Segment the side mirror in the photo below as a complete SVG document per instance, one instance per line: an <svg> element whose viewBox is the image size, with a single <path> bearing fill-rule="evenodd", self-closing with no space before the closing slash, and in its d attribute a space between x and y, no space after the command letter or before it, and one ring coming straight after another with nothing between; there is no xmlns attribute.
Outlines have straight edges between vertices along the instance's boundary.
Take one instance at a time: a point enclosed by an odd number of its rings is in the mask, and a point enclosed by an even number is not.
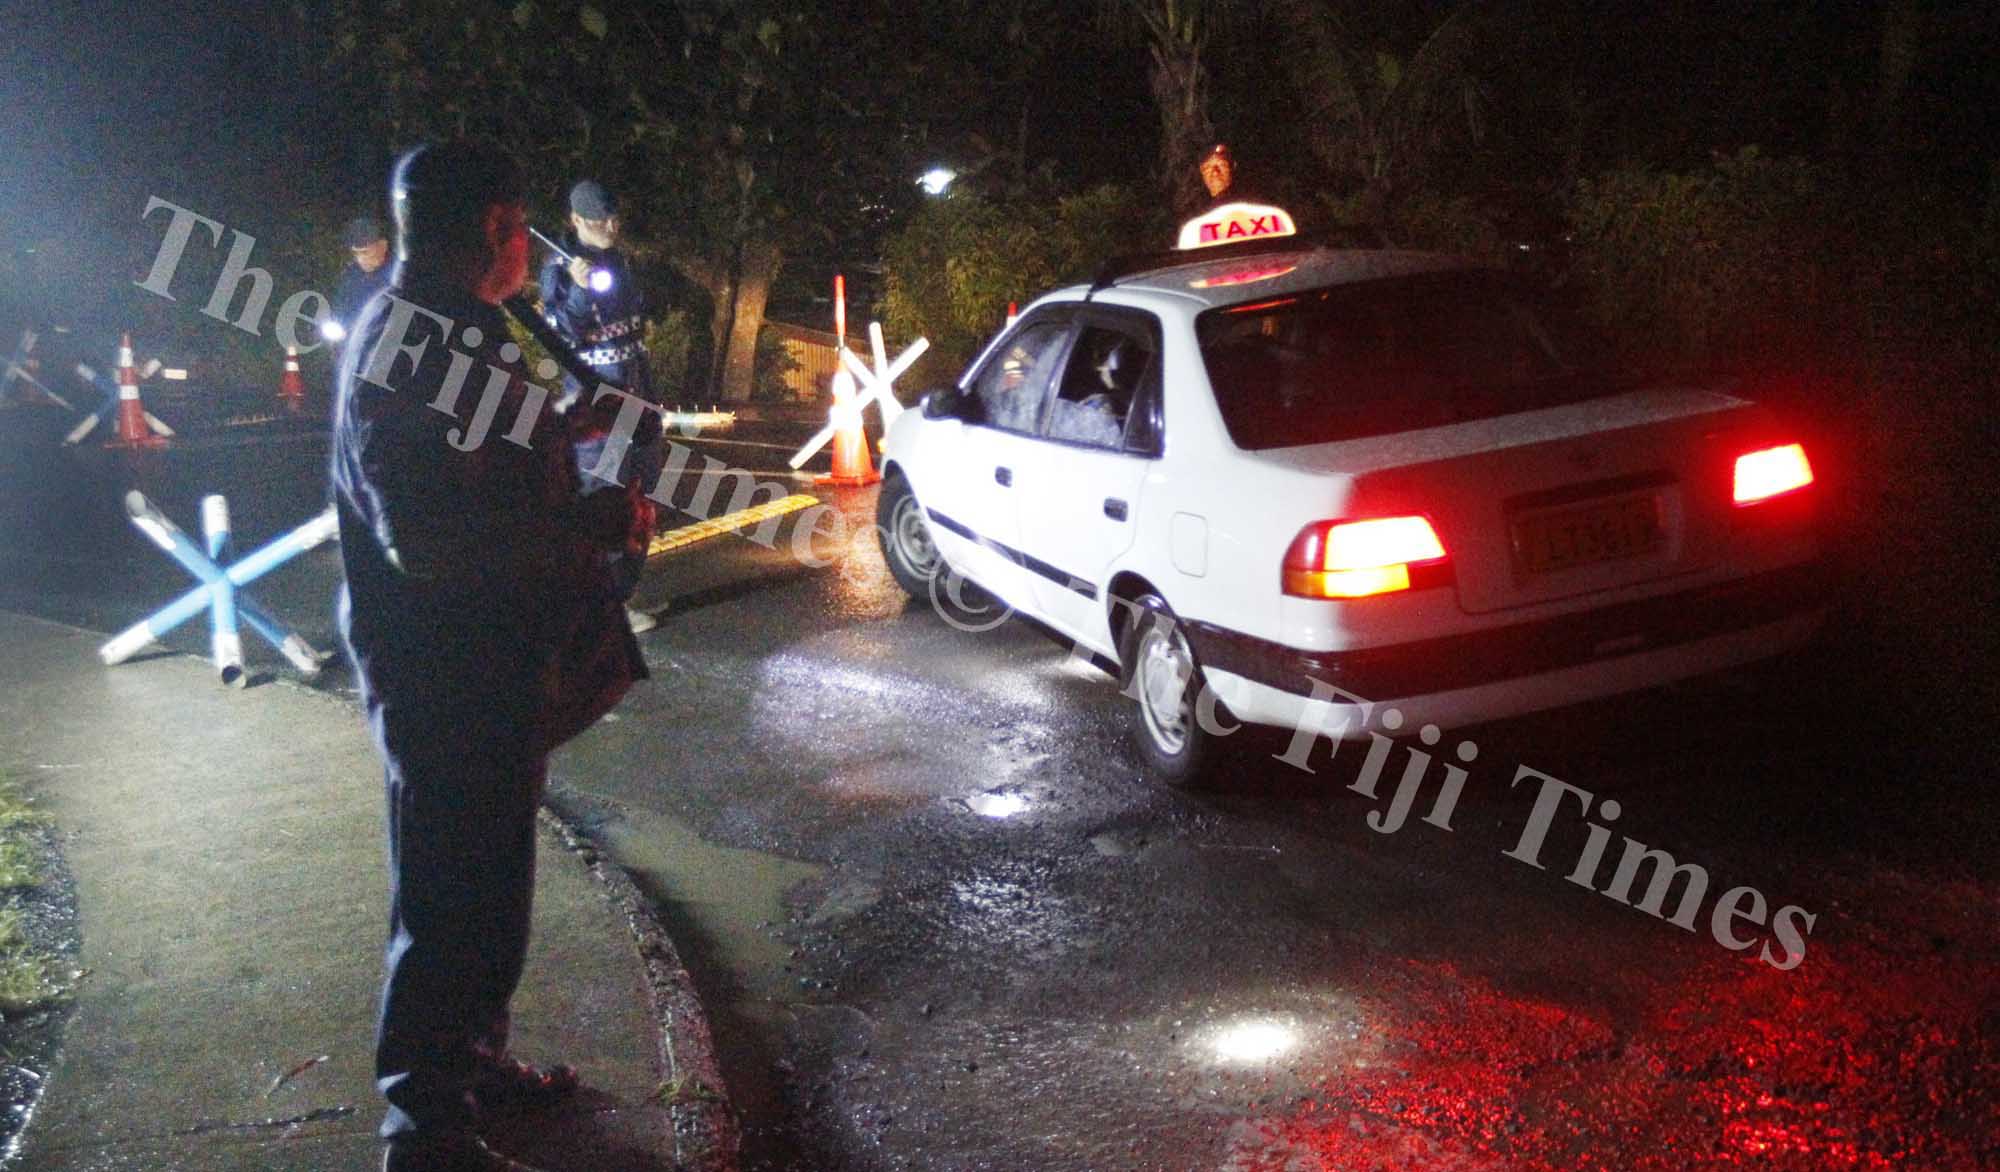
<svg viewBox="0 0 2000 1172"><path fill-rule="evenodd" d="M966 396L956 387L945 387L932 390L924 394L920 401L920 408L924 417L930 419L957 418L961 417Z"/></svg>

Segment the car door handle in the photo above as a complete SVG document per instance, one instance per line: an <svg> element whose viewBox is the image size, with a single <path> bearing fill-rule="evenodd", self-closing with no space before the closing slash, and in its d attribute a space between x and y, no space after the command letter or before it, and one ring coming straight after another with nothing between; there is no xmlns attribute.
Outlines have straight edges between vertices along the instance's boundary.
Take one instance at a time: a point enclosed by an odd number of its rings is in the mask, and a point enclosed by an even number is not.
<svg viewBox="0 0 2000 1172"><path fill-rule="evenodd" d="M1128 518L1128 506L1125 500L1114 498L1106 498L1103 503L1104 514L1111 519L1122 522Z"/></svg>
<svg viewBox="0 0 2000 1172"><path fill-rule="evenodd" d="M997 483L1003 486L1012 486L1012 469L1002 466L994 468L994 478Z"/></svg>

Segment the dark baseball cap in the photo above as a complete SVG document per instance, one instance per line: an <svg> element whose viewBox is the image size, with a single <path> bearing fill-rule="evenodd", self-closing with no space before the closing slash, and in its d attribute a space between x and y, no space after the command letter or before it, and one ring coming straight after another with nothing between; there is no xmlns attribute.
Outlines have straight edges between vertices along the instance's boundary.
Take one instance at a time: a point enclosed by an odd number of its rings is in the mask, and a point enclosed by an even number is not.
<svg viewBox="0 0 2000 1172"><path fill-rule="evenodd" d="M608 219L618 212L618 203L616 197L596 180L586 179L576 183L569 193L569 204L572 212L586 220L597 221Z"/></svg>
<svg viewBox="0 0 2000 1172"><path fill-rule="evenodd" d="M379 221L371 216L362 216L351 220L345 225L342 235L344 245L350 249L359 249L388 239Z"/></svg>

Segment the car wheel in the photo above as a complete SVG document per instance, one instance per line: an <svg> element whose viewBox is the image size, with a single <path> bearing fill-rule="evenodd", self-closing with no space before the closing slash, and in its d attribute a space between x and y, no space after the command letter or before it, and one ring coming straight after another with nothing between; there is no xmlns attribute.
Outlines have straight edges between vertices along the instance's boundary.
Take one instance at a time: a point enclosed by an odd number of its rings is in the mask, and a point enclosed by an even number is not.
<svg viewBox="0 0 2000 1172"><path fill-rule="evenodd" d="M928 599L944 562L931 536L927 517L905 478L894 475L883 484L878 501L878 533L883 555L891 574L900 586L914 598Z"/></svg>
<svg viewBox="0 0 2000 1172"><path fill-rule="evenodd" d="M878 536L885 561L894 580L915 600L926 602L950 624L962 630L978 632L1000 626L1011 614L1011 608L946 564L931 536L929 521L905 478L897 475L885 481L878 500Z"/></svg>
<svg viewBox="0 0 2000 1172"><path fill-rule="evenodd" d="M1135 601L1138 612L1127 631L1120 651L1127 695L1134 699L1133 736L1137 749L1151 772L1171 785L1191 788L1201 783L1219 755L1219 738L1199 720L1199 705L1204 683L1200 666L1180 621L1157 595L1146 595Z"/></svg>

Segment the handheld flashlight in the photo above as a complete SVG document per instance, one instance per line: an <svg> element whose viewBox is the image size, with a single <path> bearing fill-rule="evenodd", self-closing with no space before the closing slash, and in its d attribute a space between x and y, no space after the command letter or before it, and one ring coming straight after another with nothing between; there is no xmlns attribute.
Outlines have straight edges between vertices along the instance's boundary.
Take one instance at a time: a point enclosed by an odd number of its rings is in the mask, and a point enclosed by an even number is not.
<svg viewBox="0 0 2000 1172"><path fill-rule="evenodd" d="M587 283L592 292L603 293L609 291L613 284L613 276L610 270L603 268L593 268L589 274ZM530 225L528 230L559 256L567 262L574 263L578 258L539 230Z"/></svg>

